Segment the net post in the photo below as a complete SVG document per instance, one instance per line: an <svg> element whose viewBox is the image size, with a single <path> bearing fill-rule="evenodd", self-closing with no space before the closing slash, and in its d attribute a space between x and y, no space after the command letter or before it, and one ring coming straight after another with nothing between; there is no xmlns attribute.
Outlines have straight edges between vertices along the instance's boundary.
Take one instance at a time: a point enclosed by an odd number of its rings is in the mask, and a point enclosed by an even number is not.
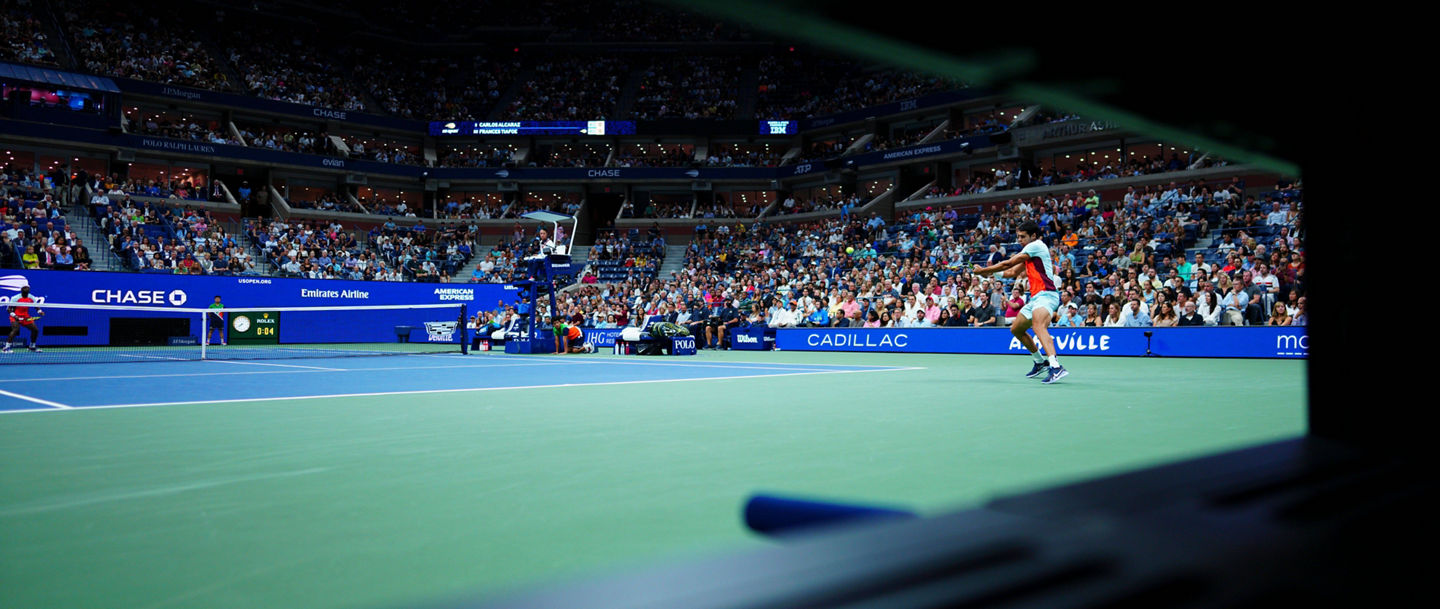
<svg viewBox="0 0 1440 609"><path fill-rule="evenodd" d="M201 324L200 325L200 359L203 360L207 359L207 351L209 330L208 327L208 316L204 313L200 313Z"/></svg>
<svg viewBox="0 0 1440 609"><path fill-rule="evenodd" d="M470 342L469 338L468 323L468 306L463 303L460 305L459 322L458 328L462 355L468 355Z"/></svg>

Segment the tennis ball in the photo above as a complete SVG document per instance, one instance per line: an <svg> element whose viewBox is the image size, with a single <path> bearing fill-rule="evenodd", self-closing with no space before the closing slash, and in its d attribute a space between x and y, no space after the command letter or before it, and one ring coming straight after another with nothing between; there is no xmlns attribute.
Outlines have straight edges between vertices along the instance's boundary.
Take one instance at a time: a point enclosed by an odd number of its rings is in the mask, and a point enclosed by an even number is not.
<svg viewBox="0 0 1440 609"><path fill-rule="evenodd" d="M849 254L853 254L855 250L853 246L851 247L847 247L846 249L846 253Z"/></svg>

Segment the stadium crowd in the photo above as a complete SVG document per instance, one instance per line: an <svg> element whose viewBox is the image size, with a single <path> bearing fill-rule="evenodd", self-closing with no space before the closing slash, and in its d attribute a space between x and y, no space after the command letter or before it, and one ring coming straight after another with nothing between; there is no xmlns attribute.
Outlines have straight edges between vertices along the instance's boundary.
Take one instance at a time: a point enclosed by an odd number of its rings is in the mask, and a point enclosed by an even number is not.
<svg viewBox="0 0 1440 609"><path fill-rule="evenodd" d="M81 68L99 74L221 90L231 90L231 83L193 27L196 22L177 12L140 4L99 1L57 0L53 9L64 18Z"/></svg>
<svg viewBox="0 0 1440 609"><path fill-rule="evenodd" d="M617 57L576 56L557 56L531 67L531 77L523 82L515 98L508 106L504 114L510 117L523 117L528 120L590 120L611 116L619 99L623 79L630 66Z"/></svg>
<svg viewBox="0 0 1440 609"><path fill-rule="evenodd" d="M672 118L699 119L728 119L733 117L737 104L740 67L729 57L679 56L654 59L643 73L640 88L632 112L633 118L642 120Z"/></svg>
<svg viewBox="0 0 1440 609"><path fill-rule="evenodd" d="M280 276L322 279L440 282L448 281L472 258L478 234L478 228L466 226L448 226L441 230L429 229L419 222L406 228L391 220L364 233L346 229L338 222L331 220L298 220L246 219L245 235L267 262L275 268Z"/></svg>
<svg viewBox="0 0 1440 609"><path fill-rule="evenodd" d="M0 196L0 268L60 270L90 270L93 263L90 252L72 226L67 225L63 212L63 206L49 194L40 194L44 189L34 176L6 167L0 178L0 188L5 189Z"/></svg>
<svg viewBox="0 0 1440 609"><path fill-rule="evenodd" d="M90 203L92 216L101 230L110 240L110 248L128 269L143 272L202 275L219 274L260 274L253 259L222 222L216 221L209 213L123 198L114 203L102 201L98 198Z"/></svg>
<svg viewBox="0 0 1440 609"><path fill-rule="evenodd" d="M6 44L0 46L7 59L52 66L69 60L57 56L46 22L52 18L69 38L77 65L60 66L108 75L225 91L239 91L263 98L351 111L378 112L420 120L483 120L495 114L521 120L584 120L604 118L798 118L905 99L962 85L954 82L878 69L839 57L792 51L759 58L710 49L707 53L637 54L629 58L521 52L519 46L482 53L422 50L412 45L377 42L385 38L410 39L425 31L425 40L444 40L452 32L504 23L547 28L549 44L589 41L664 42L690 44L748 39L750 34L686 12L630 0L597 3L551 0L521 12L486 5L483 10L443 10L415 16L389 10L335 11L320 28L307 17L271 14L265 5L232 11L163 0L141 6L105 0L59 0L49 5L20 1L0 12ZM635 96L626 100L628 116L617 116L623 86L631 73L637 74ZM740 88L759 79L757 112L738 112L753 93ZM354 29L380 38L348 35ZM513 92L514 96L497 112L497 106Z"/></svg>
<svg viewBox="0 0 1440 609"><path fill-rule="evenodd" d="M28 7L29 2L18 2L13 5L8 1L0 6L0 40L5 41L0 47L0 61L9 61L45 65L58 65L58 61L49 43L45 28L42 23Z"/></svg>
<svg viewBox="0 0 1440 609"><path fill-rule="evenodd" d="M1303 325L1307 322L1302 189L1290 184L1262 196L1246 195L1239 180L1223 184L1190 184L1127 192L1121 200L1101 203L1098 197L1063 197L1014 200L991 212L963 215L953 208L916 210L888 223L879 217L824 220L799 224L737 223L699 230L687 250L684 267L667 278L632 272L609 282L586 276L580 288L563 294L557 312L573 324L601 328L638 324L655 315L689 327L701 346L726 347L727 330L744 324L777 327L936 327L1001 325L1013 320L1029 295L1025 278L976 277L972 265L994 263L1018 251L1013 231L1027 219L1042 225L1061 276L1061 306L1054 323L1057 327L1092 327L1193 325ZM611 236L592 252L592 262L610 251Z"/></svg>
<svg viewBox="0 0 1440 609"><path fill-rule="evenodd" d="M228 28L223 30L228 60L242 76L245 87L250 94L266 99L353 111L366 111L368 106L364 99L361 85L349 75L341 59L323 55L324 45L312 44L300 30L273 29L264 36L251 36L248 28Z"/></svg>

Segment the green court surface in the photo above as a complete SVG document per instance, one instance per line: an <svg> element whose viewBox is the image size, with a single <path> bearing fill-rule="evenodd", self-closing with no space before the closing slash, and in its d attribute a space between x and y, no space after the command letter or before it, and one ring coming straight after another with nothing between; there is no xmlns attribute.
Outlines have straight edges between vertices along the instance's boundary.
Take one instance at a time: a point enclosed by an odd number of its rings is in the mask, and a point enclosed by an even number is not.
<svg viewBox="0 0 1440 609"><path fill-rule="evenodd" d="M555 579L771 544L744 531L739 515L744 498L758 490L907 506L932 514L1047 485L1304 434L1304 362L1295 361L1066 357L1071 376L1051 387L1023 377L1030 361L1022 356L703 352L694 358L644 358L648 360L906 367L894 370L500 389L0 414L0 608L384 607L469 593L491 595ZM280 375L217 377L215 383L282 383ZM505 375L509 369L478 368L446 371L458 375ZM116 403L160 402L155 396L115 396ZM130 364L138 371L159 373L172 363ZM554 383L564 383L568 363L549 367ZM483 353L473 358L526 358ZM575 359L618 359L608 353Z"/></svg>

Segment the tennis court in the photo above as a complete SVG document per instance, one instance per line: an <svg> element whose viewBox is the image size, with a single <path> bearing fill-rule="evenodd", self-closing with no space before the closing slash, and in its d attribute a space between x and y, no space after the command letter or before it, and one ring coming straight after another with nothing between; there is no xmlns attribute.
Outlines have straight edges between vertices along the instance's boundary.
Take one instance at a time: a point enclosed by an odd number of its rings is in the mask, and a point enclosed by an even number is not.
<svg viewBox="0 0 1440 609"><path fill-rule="evenodd" d="M695 357L519 356L491 353L356 357L296 356L260 361L226 360L0 366L0 607L377 607L474 592L496 593L556 578L769 543L743 531L738 513L745 496L761 490L907 506L929 513L977 504L999 494L1304 433L1303 361L1066 357L1071 376L1053 387L1025 377L1027 358L999 356L706 351Z"/></svg>

